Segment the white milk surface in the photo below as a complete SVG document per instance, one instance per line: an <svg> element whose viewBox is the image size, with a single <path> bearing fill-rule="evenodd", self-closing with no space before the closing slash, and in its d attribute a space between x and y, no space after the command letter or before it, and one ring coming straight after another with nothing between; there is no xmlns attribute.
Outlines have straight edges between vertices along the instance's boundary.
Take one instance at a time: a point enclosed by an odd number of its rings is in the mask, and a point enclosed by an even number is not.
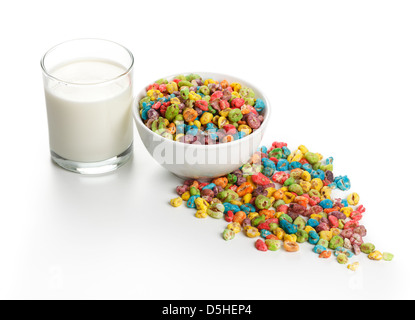
<svg viewBox="0 0 415 320"><path fill-rule="evenodd" d="M125 76L115 81L101 83L104 81L113 79L127 71L124 67L107 60L75 60L58 66L49 72L52 76L64 82L49 81L45 88L45 94L48 116L50 147L52 151L65 159L82 162L96 162L111 158L125 151L132 144L133 132L131 113L132 95L132 87L129 83L130 78Z"/></svg>

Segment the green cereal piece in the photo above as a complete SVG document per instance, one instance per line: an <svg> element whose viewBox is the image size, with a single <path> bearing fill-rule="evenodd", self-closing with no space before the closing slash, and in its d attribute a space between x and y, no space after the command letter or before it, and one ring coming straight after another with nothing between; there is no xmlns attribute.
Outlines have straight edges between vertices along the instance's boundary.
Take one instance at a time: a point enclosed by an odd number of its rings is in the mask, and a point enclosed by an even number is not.
<svg viewBox="0 0 415 320"><path fill-rule="evenodd" d="M337 262L341 264L346 264L348 261L348 257L345 255L347 254L341 253L337 256Z"/></svg>
<svg viewBox="0 0 415 320"><path fill-rule="evenodd" d="M270 208L272 203L270 198L267 197L263 195L258 195L255 200L255 205L258 209L263 210L261 209L266 209Z"/></svg>
<svg viewBox="0 0 415 320"><path fill-rule="evenodd" d="M383 254L383 260L388 261L392 261L394 257L395 256L391 253L385 252Z"/></svg>
<svg viewBox="0 0 415 320"><path fill-rule="evenodd" d="M319 163L317 163L313 165L312 166L313 169L316 170L321 169L322 165L322 164L318 162Z"/></svg>
<svg viewBox="0 0 415 320"><path fill-rule="evenodd" d="M329 246L329 241L325 239L320 239L317 244L317 245L321 245L326 248Z"/></svg>
<svg viewBox="0 0 415 320"><path fill-rule="evenodd" d="M176 125L183 124L184 124L184 118L182 114L178 114L177 116L176 114L174 121Z"/></svg>
<svg viewBox="0 0 415 320"><path fill-rule="evenodd" d="M281 214L279 218L279 221L284 220L288 221L289 223L293 223L293 221L291 217L287 214L283 213L285 214Z"/></svg>
<svg viewBox="0 0 415 320"><path fill-rule="evenodd" d="M179 88L184 87L190 87L192 86L191 82L190 82L186 80L183 80L179 82L178 85Z"/></svg>
<svg viewBox="0 0 415 320"><path fill-rule="evenodd" d="M151 98L147 96L143 98L142 98L139 103L140 109L142 108L142 104L145 102L147 103L151 102Z"/></svg>
<svg viewBox="0 0 415 320"><path fill-rule="evenodd" d="M161 117L156 120L152 122L151 127L152 131L157 132L164 132L166 125L163 119Z"/></svg>
<svg viewBox="0 0 415 320"><path fill-rule="evenodd" d="M289 186L295 183L296 182L294 178L292 177L289 178L285 181L283 185L285 186Z"/></svg>
<svg viewBox="0 0 415 320"><path fill-rule="evenodd" d="M180 108L175 104L171 104L171 105L167 107L165 115L165 118L171 122L179 113L180 112Z"/></svg>
<svg viewBox="0 0 415 320"><path fill-rule="evenodd" d="M321 197L321 196L320 192L314 189L310 189L308 192L308 195L311 197L315 196L317 197Z"/></svg>
<svg viewBox="0 0 415 320"><path fill-rule="evenodd" d="M255 103L255 99L253 98L249 98L251 97L245 99L245 104L247 104L251 106L253 106Z"/></svg>
<svg viewBox="0 0 415 320"><path fill-rule="evenodd" d="M375 252L375 245L371 243L363 243L360 248L363 253L369 254L373 252L374 250Z"/></svg>
<svg viewBox="0 0 415 320"><path fill-rule="evenodd" d="M211 90L207 87L209 86L203 85L199 88L198 92L201 92L204 96L209 98L209 100L206 101L209 101L210 100L210 95L209 97L210 91Z"/></svg>
<svg viewBox="0 0 415 320"><path fill-rule="evenodd" d="M294 183L290 185L289 184L288 190L291 192L295 192L296 194L300 196L304 193L302 188L299 184L295 183Z"/></svg>
<svg viewBox="0 0 415 320"><path fill-rule="evenodd" d="M345 224L345 220L341 219L338 220L339 224L338 228L342 230L343 229Z"/></svg>
<svg viewBox="0 0 415 320"><path fill-rule="evenodd" d="M306 160L312 165L313 165L319 162L319 156L316 154L312 152L307 152L305 155Z"/></svg>
<svg viewBox="0 0 415 320"><path fill-rule="evenodd" d="M186 87L182 87L180 90L180 96L185 100L187 100L189 97L189 87L185 86Z"/></svg>
<svg viewBox="0 0 415 320"><path fill-rule="evenodd" d="M179 75L175 77L175 79L184 80L186 80L186 77L183 75Z"/></svg>
<svg viewBox="0 0 415 320"><path fill-rule="evenodd" d="M251 88L244 86L240 88L239 93L240 97L245 99L246 101L246 98L255 98L255 93Z"/></svg>
<svg viewBox="0 0 415 320"><path fill-rule="evenodd" d="M220 219L223 217L223 213L225 209L224 205L221 203L212 203L207 210L207 214L211 217L216 219Z"/></svg>
<svg viewBox="0 0 415 320"><path fill-rule="evenodd" d="M228 182L230 184L235 184L237 180L237 176L233 174L229 173L227 176Z"/></svg>
<svg viewBox="0 0 415 320"><path fill-rule="evenodd" d="M227 197L222 201L225 202L230 202L238 199L239 197L239 195L234 191L230 189L226 190L228 191Z"/></svg>
<svg viewBox="0 0 415 320"><path fill-rule="evenodd" d="M191 82L193 80L197 79L201 79L201 76L200 76L196 74L192 73L190 74L185 77L187 81Z"/></svg>
<svg viewBox="0 0 415 320"><path fill-rule="evenodd" d="M273 232L280 226L276 223L270 223L269 226L270 231Z"/></svg>
<svg viewBox="0 0 415 320"><path fill-rule="evenodd" d="M190 187L189 191L191 196L198 195L196 196L200 196L200 190L197 188L193 186L191 187Z"/></svg>
<svg viewBox="0 0 415 320"><path fill-rule="evenodd" d="M304 229L306 225L306 223L305 219L300 216L299 216L294 220L293 224L294 222L295 226L296 224L298 229Z"/></svg>
<svg viewBox="0 0 415 320"><path fill-rule="evenodd" d="M240 109L236 108L230 111L228 115L228 119L232 122L237 122L241 120L243 116L243 115Z"/></svg>
<svg viewBox="0 0 415 320"><path fill-rule="evenodd" d="M279 159L281 158L283 153L281 148L276 148L272 150L271 150L268 155L271 159L271 157L276 157L274 158Z"/></svg>
<svg viewBox="0 0 415 320"><path fill-rule="evenodd" d="M163 78L158 80L154 83L161 84L166 84L169 82L165 79Z"/></svg>
<svg viewBox="0 0 415 320"><path fill-rule="evenodd" d="M282 245L282 241L281 240L271 239L266 239L265 241L266 247L267 245L268 250L272 251L276 251L280 249Z"/></svg>
<svg viewBox="0 0 415 320"><path fill-rule="evenodd" d="M225 229L223 233L223 236L224 240L228 241L234 239L235 235L235 232L234 231L229 229Z"/></svg>
<svg viewBox="0 0 415 320"><path fill-rule="evenodd" d="M256 217L251 221L251 225L254 227L257 227L260 223L265 222L266 218L265 215L261 215Z"/></svg>
<svg viewBox="0 0 415 320"><path fill-rule="evenodd" d="M326 212L323 211L318 214L322 216L322 218L326 218L326 220L328 216Z"/></svg>
<svg viewBox="0 0 415 320"><path fill-rule="evenodd" d="M305 230L299 229L298 229L296 233L297 238L296 241L297 242L299 243L303 243L307 241L308 239L308 234Z"/></svg>
<svg viewBox="0 0 415 320"><path fill-rule="evenodd" d="M280 200L275 201L273 205L274 208L279 208L277 207L281 205L285 205L285 204L284 200L280 199Z"/></svg>
<svg viewBox="0 0 415 320"><path fill-rule="evenodd" d="M344 242L343 238L338 235L334 236L333 236L329 243L329 245L328 247L333 250L334 250L338 247L342 247L344 243Z"/></svg>

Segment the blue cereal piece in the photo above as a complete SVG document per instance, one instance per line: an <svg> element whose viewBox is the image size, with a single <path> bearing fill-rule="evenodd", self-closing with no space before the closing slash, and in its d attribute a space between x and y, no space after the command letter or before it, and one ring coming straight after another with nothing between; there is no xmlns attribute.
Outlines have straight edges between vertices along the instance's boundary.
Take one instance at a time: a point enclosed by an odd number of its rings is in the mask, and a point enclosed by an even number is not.
<svg viewBox="0 0 415 320"><path fill-rule="evenodd" d="M322 180L326 179L325 178L325 174L323 170L319 169L317 170L312 170L310 174L311 174L312 179L319 178Z"/></svg>
<svg viewBox="0 0 415 320"><path fill-rule="evenodd" d="M347 201L347 199L343 199L342 198L341 203L343 206L344 207L348 207L349 205Z"/></svg>
<svg viewBox="0 0 415 320"><path fill-rule="evenodd" d="M333 201L329 199L325 199L321 201L320 201L319 205L324 209L329 209L333 207Z"/></svg>
<svg viewBox="0 0 415 320"><path fill-rule="evenodd" d="M334 252L334 255L337 256L342 253L346 255L349 259L350 258L354 255L350 250L343 247L337 247Z"/></svg>
<svg viewBox="0 0 415 320"><path fill-rule="evenodd" d="M316 245L320 239L320 238L317 232L313 230L310 230L308 234L308 239L310 244L312 244Z"/></svg>
<svg viewBox="0 0 415 320"><path fill-rule="evenodd" d="M287 171L289 167L289 162L285 159L279 159L277 164L276 166L276 170L279 171Z"/></svg>
<svg viewBox="0 0 415 320"><path fill-rule="evenodd" d="M319 225L319 221L315 219L311 218L309 219L308 220L306 224L307 225L313 228L317 227Z"/></svg>
<svg viewBox="0 0 415 320"><path fill-rule="evenodd" d="M297 225L291 223L284 219L283 219L281 220L280 221L280 225L283 230L288 234L295 234L298 230L298 229Z"/></svg>
<svg viewBox="0 0 415 320"><path fill-rule="evenodd" d="M202 188L202 190L207 189L211 190L217 185L213 183L211 183L207 185Z"/></svg>
<svg viewBox="0 0 415 320"><path fill-rule="evenodd" d="M239 206L237 205L232 204L228 202L227 202L223 203L223 204L225 208L225 211L223 212L231 211L235 213L236 212L241 211Z"/></svg>
<svg viewBox="0 0 415 320"><path fill-rule="evenodd" d="M269 167L265 167L262 173L269 178L271 178L273 175L275 171L273 168Z"/></svg>
<svg viewBox="0 0 415 320"><path fill-rule="evenodd" d="M188 200L186 204L188 208L196 208L195 200L200 196L196 195L193 195L195 196L191 196Z"/></svg>
<svg viewBox="0 0 415 320"><path fill-rule="evenodd" d="M265 107L265 104L263 100L259 98L257 99L256 99L254 107L257 112L261 112Z"/></svg>
<svg viewBox="0 0 415 320"><path fill-rule="evenodd" d="M276 170L276 166L274 162L271 160L266 158L262 158L261 163L262 161L262 165L266 168L268 167L273 169L274 171Z"/></svg>
<svg viewBox="0 0 415 320"><path fill-rule="evenodd" d="M337 188L343 191L345 191L349 190L351 186L349 178L346 176L339 176L334 179L334 183L336 183Z"/></svg>
<svg viewBox="0 0 415 320"><path fill-rule="evenodd" d="M327 251L327 248L321 245L318 245L318 244L313 248L313 252L319 254L324 251Z"/></svg>
<svg viewBox="0 0 415 320"><path fill-rule="evenodd" d="M268 230L264 229L263 228L260 232L260 236L263 238L265 238L269 235L273 233L272 232Z"/></svg>
<svg viewBox="0 0 415 320"><path fill-rule="evenodd" d="M312 166L308 163L306 163L302 165L302 169L310 173L311 175L312 170L313 172Z"/></svg>
<svg viewBox="0 0 415 320"><path fill-rule="evenodd" d="M302 164L300 162L296 161L292 161L289 165L289 170L300 168L302 167Z"/></svg>
<svg viewBox="0 0 415 320"><path fill-rule="evenodd" d="M285 146L282 147L283 155L282 153L282 158L286 158L285 159L291 154L291 151Z"/></svg>

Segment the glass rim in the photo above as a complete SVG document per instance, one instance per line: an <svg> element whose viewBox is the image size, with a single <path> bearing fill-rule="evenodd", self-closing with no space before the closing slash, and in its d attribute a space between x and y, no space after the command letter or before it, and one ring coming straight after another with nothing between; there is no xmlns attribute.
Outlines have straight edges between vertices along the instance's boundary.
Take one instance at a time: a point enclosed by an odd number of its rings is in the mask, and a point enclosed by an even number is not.
<svg viewBox="0 0 415 320"><path fill-rule="evenodd" d="M45 52L45 54L41 57L40 64L44 75L50 78L63 83L80 86L86 86L103 84L111 82L121 78L128 74L132 69L134 65L134 57L132 53L129 49L122 45L114 41L98 38L77 38L75 39L67 40L62 42L55 45ZM119 75L113 78L97 82L91 83L81 83L66 81L56 77L50 74L47 70L45 64L45 60L50 53L58 47L66 43L79 41L87 40L100 41L109 43L114 44L125 50L128 54L130 56L131 62L129 66L126 71Z"/></svg>

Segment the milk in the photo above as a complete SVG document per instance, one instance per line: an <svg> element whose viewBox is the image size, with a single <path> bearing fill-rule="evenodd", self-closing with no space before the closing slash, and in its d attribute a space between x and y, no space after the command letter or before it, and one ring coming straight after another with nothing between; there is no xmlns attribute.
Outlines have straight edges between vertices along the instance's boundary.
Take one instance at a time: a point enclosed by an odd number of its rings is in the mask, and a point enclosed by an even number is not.
<svg viewBox="0 0 415 320"><path fill-rule="evenodd" d="M49 71L50 75L62 81L51 81L45 85L45 95L48 118L50 147L53 152L65 159L80 162L96 162L108 159L118 155L125 151L131 145L133 138L133 132L131 115L132 89L130 76L118 77L127 71L124 67L108 60L85 59L71 61L57 66Z"/></svg>

